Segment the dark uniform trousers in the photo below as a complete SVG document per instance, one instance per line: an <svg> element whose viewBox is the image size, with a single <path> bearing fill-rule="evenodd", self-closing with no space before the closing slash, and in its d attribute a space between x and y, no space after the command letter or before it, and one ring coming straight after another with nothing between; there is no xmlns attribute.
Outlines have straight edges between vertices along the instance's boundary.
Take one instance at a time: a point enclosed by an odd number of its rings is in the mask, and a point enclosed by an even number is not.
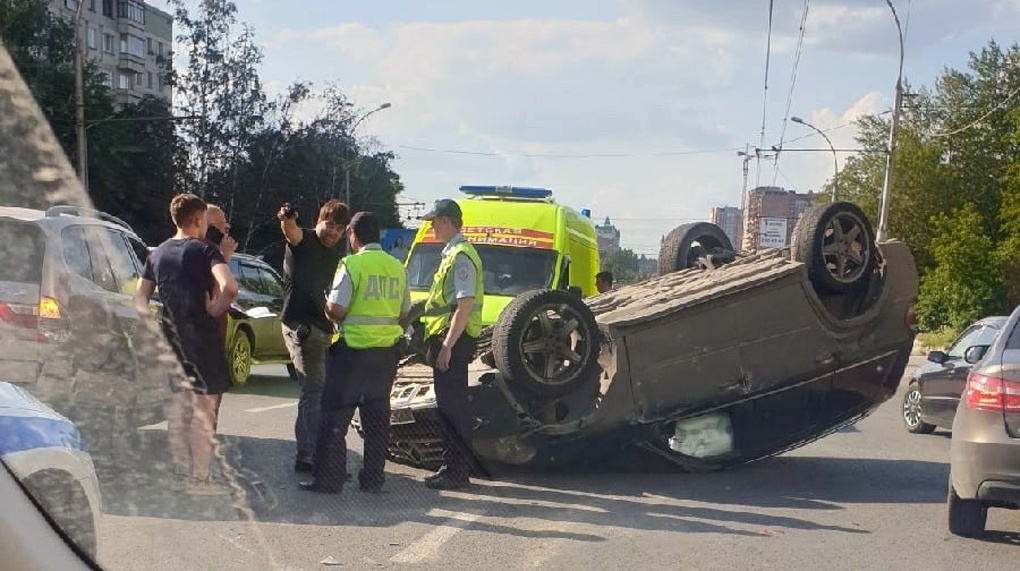
<svg viewBox="0 0 1020 571"><path fill-rule="evenodd" d="M359 474L359 482L362 487L376 488L383 484L390 424L390 395L397 369L398 357L396 348L351 349L342 339L330 347L326 360L326 379L321 404L322 419L316 445L313 473L316 482L327 489L341 489L346 475L346 436L356 408L359 412L364 435L364 458L363 467Z"/></svg>
<svg viewBox="0 0 1020 571"><path fill-rule="evenodd" d="M443 439L443 471L453 479L465 479L470 476L473 455L470 445L473 430L468 398L468 366L474 359L478 340L462 333L452 349L449 367L444 373L433 366L441 347L445 337L445 333L431 337L428 342L428 363L433 367L434 383Z"/></svg>

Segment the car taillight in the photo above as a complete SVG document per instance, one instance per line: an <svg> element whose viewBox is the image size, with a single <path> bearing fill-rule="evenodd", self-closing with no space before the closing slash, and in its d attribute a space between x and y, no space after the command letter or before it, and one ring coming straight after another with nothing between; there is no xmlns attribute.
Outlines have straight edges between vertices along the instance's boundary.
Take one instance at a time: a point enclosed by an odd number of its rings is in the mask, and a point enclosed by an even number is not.
<svg viewBox="0 0 1020 571"><path fill-rule="evenodd" d="M980 410L1016 412L1020 412L1020 383L972 372L968 378L967 389L965 393L965 403L970 408Z"/></svg>
<svg viewBox="0 0 1020 571"><path fill-rule="evenodd" d="M904 321L908 328L915 332L917 331L917 319L915 307L912 303L908 308L904 317Z"/></svg>
<svg viewBox="0 0 1020 571"><path fill-rule="evenodd" d="M53 298L47 297L41 297L38 306L39 335L38 339L40 343L55 342L62 342L67 341L70 337L70 332L66 316L59 302Z"/></svg>
<svg viewBox="0 0 1020 571"><path fill-rule="evenodd" d="M36 329L38 325L38 319L37 310L34 306L0 302L0 320L16 327L30 329Z"/></svg>
<svg viewBox="0 0 1020 571"><path fill-rule="evenodd" d="M54 299L47 297L43 297L40 299L38 313L40 319L60 319L63 317L59 303Z"/></svg>

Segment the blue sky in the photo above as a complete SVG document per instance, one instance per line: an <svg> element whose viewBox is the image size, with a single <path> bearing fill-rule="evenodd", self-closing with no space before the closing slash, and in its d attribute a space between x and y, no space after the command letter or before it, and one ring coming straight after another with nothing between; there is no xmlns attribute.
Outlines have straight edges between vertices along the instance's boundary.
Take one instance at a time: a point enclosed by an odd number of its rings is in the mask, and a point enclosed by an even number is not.
<svg viewBox="0 0 1020 571"><path fill-rule="evenodd" d="M654 256L661 236L680 223L707 218L712 206L740 204L742 162L735 149L761 142L768 0L474 0L371 0L236 0L240 19L251 24L266 54L261 76L272 91L299 79L321 85L334 80L365 110L389 101L394 107L374 115L359 127L359 136L370 136L399 156L395 166L406 186L405 199L429 202L455 193L460 184L511 184L550 187L559 202L592 211L598 221L609 215L621 230L623 246ZM789 111L825 130L841 125L860 115L888 110L896 77L898 54L895 25L884 0L811 0ZM965 67L968 52L982 48L990 39L1012 45L1020 28L1020 0L893 0L907 29L905 75L913 85L931 85L943 67ZM780 142L805 0L775 0L768 97L765 103L765 147ZM752 162L750 180L805 191L819 188L833 172L830 153L786 153L777 167L763 162L760 179ZM825 148L825 142L802 125L787 123L785 140L810 135L787 146ZM837 147L853 147L852 126L828 133ZM408 147L495 153L489 156L419 151ZM595 158L527 157L521 155L627 155Z"/></svg>

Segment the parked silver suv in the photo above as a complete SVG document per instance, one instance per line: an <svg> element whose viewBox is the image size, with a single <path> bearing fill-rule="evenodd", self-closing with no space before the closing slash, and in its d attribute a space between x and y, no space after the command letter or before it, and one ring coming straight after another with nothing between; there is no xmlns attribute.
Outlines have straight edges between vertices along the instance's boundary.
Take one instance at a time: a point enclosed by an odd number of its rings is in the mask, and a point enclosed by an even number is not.
<svg viewBox="0 0 1020 571"><path fill-rule="evenodd" d="M162 406L169 369L160 370L159 345L138 318L131 300L149 250L126 223L110 215L89 209L58 205L45 211L0 205L0 323L0 378L19 385L78 424L93 449L109 449L110 440L129 436L138 426L158 422L163 419Z"/></svg>

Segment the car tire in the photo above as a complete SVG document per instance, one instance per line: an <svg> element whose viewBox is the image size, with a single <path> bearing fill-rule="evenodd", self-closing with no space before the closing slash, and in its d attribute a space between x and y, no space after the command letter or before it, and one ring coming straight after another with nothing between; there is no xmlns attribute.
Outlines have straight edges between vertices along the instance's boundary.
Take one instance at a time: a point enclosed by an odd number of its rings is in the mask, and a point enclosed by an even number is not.
<svg viewBox="0 0 1020 571"><path fill-rule="evenodd" d="M791 259L806 264L810 280L819 294L842 294L857 291L867 286L877 262L878 254L874 233L869 221L859 207L849 202L835 202L811 207L803 213L795 228L791 249Z"/></svg>
<svg viewBox="0 0 1020 571"><path fill-rule="evenodd" d="M985 531L988 507L982 501L962 499L958 496L950 480L947 503L948 507L948 523L950 532L955 535L972 538L979 536Z"/></svg>
<svg viewBox="0 0 1020 571"><path fill-rule="evenodd" d="M243 329L237 329L233 336L229 352L227 356L228 368L231 383L234 385L242 385L246 383L249 378L253 361L252 350L252 342L249 333Z"/></svg>
<svg viewBox="0 0 1020 571"><path fill-rule="evenodd" d="M908 432L915 434L930 434L935 430L936 426L925 422L921 419L921 393L919 383L915 380L910 382L903 399L901 417Z"/></svg>
<svg viewBox="0 0 1020 571"><path fill-rule="evenodd" d="M706 222L698 222L682 225L672 230L664 239L660 248L658 260L658 275L664 275L677 271L690 268L698 267L700 257L710 254L733 258L733 247L729 238L719 226Z"/></svg>
<svg viewBox="0 0 1020 571"><path fill-rule="evenodd" d="M564 290L533 290L520 295L513 299L501 313L493 329L492 342L493 362L509 385L537 396L557 397L569 394L587 381L597 378L601 335L593 313L585 303L574 295Z"/></svg>

